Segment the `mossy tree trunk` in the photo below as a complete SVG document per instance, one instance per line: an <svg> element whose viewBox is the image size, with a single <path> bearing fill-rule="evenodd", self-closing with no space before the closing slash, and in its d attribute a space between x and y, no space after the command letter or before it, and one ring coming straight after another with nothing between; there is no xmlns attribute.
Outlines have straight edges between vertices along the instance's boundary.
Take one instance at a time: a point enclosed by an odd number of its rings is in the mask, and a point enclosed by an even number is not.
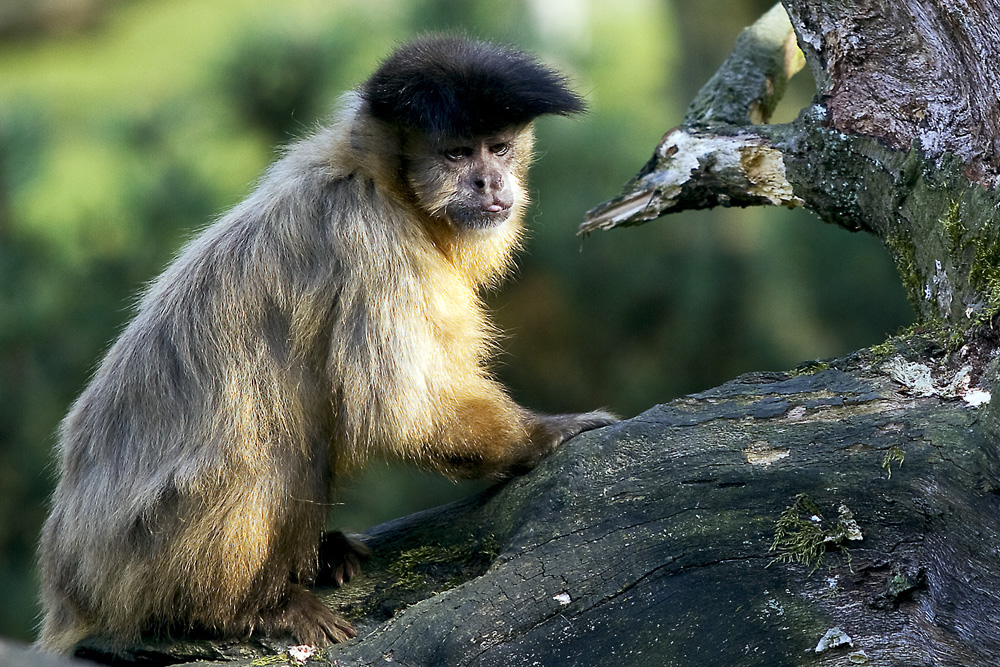
<svg viewBox="0 0 1000 667"><path fill-rule="evenodd" d="M805 205L826 222L878 235L892 254L924 327L836 362L808 365L789 373L749 375L570 441L533 473L468 501L385 524L364 537L376 554L363 577L328 598L354 621L361 637L313 657L343 665L823 665L1000 665L1000 406L990 400L999 373L994 319L1000 303L1000 215L995 187L1000 176L1000 44L997 0L787 0L744 32L732 56L692 103L684 123L667 134L654 156L621 196L590 213L584 231L645 222L674 211L720 205ZM788 77L802 64L801 46L820 88L814 103L788 125L766 125ZM176 660L237 658L250 665L254 652L282 647L191 643L138 647L130 656L170 656ZM87 655L102 656L98 640Z"/></svg>

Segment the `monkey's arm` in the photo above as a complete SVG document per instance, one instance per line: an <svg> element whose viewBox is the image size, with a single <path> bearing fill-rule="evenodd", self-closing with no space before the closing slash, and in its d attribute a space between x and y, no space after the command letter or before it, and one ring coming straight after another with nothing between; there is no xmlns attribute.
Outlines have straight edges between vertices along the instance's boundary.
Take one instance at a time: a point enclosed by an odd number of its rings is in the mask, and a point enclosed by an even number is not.
<svg viewBox="0 0 1000 667"><path fill-rule="evenodd" d="M448 419L439 423L435 437L418 451L421 462L452 476L482 478L499 478L526 473L564 442L581 432L609 425L619 420L611 414L603 411L574 414L544 415L527 410L512 401L498 384L487 378L481 378L480 382L467 384L461 393L454 396Z"/></svg>

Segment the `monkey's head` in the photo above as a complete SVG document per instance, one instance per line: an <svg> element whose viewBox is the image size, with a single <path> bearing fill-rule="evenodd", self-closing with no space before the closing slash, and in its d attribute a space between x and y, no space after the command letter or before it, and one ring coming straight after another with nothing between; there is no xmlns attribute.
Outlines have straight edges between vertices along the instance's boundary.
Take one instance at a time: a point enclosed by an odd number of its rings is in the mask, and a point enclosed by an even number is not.
<svg viewBox="0 0 1000 667"><path fill-rule="evenodd" d="M521 51L456 37L431 37L408 43L389 56L363 86L360 93L372 117L396 129L401 148L406 185L420 207L433 217L440 218L461 229L487 229L501 224L526 206L524 176L532 155L532 119L545 114L569 115L584 110L584 102L568 88L563 77Z"/></svg>

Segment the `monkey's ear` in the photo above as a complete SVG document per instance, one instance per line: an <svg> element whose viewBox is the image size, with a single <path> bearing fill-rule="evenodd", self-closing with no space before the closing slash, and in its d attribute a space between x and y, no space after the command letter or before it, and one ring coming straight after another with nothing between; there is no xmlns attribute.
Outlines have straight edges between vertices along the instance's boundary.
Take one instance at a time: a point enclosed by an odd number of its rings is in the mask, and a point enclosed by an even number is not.
<svg viewBox="0 0 1000 667"><path fill-rule="evenodd" d="M401 47L389 56L363 86L361 91L373 116L388 123L438 136L480 136L492 134L508 127L526 124L538 116L548 114L567 115L585 110L584 101L569 89L563 76L519 50L453 36L436 36L417 40Z"/></svg>

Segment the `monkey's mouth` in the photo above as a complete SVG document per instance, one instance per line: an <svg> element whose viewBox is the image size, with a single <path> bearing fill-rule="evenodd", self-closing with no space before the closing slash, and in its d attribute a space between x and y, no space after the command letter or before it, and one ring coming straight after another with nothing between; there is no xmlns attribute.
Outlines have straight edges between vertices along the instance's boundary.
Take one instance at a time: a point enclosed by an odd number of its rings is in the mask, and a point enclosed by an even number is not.
<svg viewBox="0 0 1000 667"><path fill-rule="evenodd" d="M447 207L447 214L450 220L458 227L470 229L484 229L497 226L505 222L510 216L513 205L498 201L492 202L474 205L456 205Z"/></svg>

